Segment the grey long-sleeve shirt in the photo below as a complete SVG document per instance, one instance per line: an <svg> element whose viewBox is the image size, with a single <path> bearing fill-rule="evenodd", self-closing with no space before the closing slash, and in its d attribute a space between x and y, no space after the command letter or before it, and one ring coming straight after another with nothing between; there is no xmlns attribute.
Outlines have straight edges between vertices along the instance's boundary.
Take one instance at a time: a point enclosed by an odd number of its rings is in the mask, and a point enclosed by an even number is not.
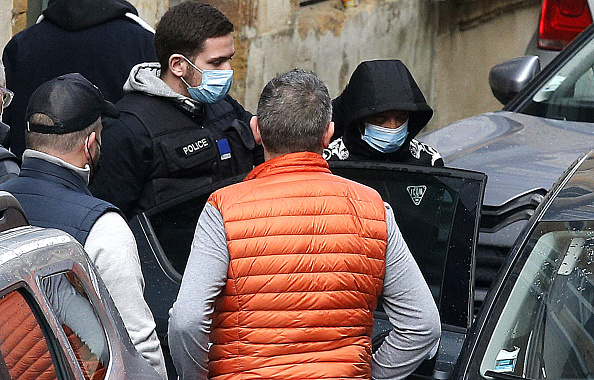
<svg viewBox="0 0 594 380"><path fill-rule="evenodd" d="M386 215L388 231L388 240L385 263L386 271L381 299L386 313L394 328L374 356L371 364L373 379L401 379L413 372L434 348L440 337L440 324L438 311L429 289L396 224L391 207L386 203ZM195 234L189 259L186 267L177 299L170 311L169 330L169 344L176 369L181 379L206 379L208 375L207 363L208 357L209 335L215 300L225 286L230 257L227 246L222 216L215 207L207 203L199 219Z"/></svg>
<svg viewBox="0 0 594 380"><path fill-rule="evenodd" d="M121 316L132 342L138 351L163 378L167 378L164 358L156 331L156 325L152 314L144 298L144 289L145 285L134 236L128 225L122 216L115 212L107 212L99 217L89 232L84 248L91 260L95 265L110 294L117 309Z"/></svg>

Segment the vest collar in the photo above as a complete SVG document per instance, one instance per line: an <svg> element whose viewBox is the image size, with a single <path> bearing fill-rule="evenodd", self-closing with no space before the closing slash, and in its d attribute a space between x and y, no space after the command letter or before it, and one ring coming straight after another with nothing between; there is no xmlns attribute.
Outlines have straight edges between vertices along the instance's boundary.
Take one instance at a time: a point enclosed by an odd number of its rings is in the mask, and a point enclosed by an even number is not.
<svg viewBox="0 0 594 380"><path fill-rule="evenodd" d="M84 176L71 168L52 161L48 160L36 155L25 155L24 153L21 169L19 176L25 177L29 177L46 180L52 182L59 183L75 191L90 195ZM82 172L84 169L77 168Z"/></svg>
<svg viewBox="0 0 594 380"><path fill-rule="evenodd" d="M298 152L287 154L273 158L259 165L250 172L244 180L249 180L257 178L261 178L273 175L294 172L324 172L331 173L327 161L319 154L311 152Z"/></svg>
<svg viewBox="0 0 594 380"><path fill-rule="evenodd" d="M84 168L81 168L71 164L59 158L43 152L31 149L26 149L23 154L23 158L37 158L45 160L56 165L64 167L74 172L88 185L90 181L90 167L87 163Z"/></svg>

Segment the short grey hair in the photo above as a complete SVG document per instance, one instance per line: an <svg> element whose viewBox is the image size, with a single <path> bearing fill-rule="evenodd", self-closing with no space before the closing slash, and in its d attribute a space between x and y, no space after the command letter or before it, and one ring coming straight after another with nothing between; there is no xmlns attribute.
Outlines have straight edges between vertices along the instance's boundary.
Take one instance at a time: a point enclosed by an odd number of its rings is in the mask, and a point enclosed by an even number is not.
<svg viewBox="0 0 594 380"><path fill-rule="evenodd" d="M30 131L26 131L26 147L32 149L47 153L51 152L70 153L76 150L92 132L99 133L102 126L100 117L97 120L87 127L79 131L63 134L56 134L42 133ZM53 125L54 123L50 117L42 113L35 113L30 116L28 120L30 123L44 125Z"/></svg>
<svg viewBox="0 0 594 380"><path fill-rule="evenodd" d="M269 153L282 154L305 151L321 153L323 137L331 120L332 112L332 105L328 90L324 83L315 74L300 69L296 69L289 72L278 75L265 86L259 100L257 111L259 129L263 144Z"/></svg>

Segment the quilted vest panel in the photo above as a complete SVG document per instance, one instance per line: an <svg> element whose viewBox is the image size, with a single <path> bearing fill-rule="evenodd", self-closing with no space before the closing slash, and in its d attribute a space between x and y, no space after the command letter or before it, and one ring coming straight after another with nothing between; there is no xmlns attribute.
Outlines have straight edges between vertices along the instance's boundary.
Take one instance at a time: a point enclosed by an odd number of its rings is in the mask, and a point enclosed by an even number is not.
<svg viewBox="0 0 594 380"><path fill-rule="evenodd" d="M48 228L57 228L70 234L84 246L91 228L99 217L107 211L121 212L117 208L109 203L92 196L80 178L70 170L41 159L33 158L26 158L23 163L19 177L0 184L0 190L8 191L15 196L23 208L30 223L36 226Z"/></svg>
<svg viewBox="0 0 594 380"><path fill-rule="evenodd" d="M370 378L371 340L374 310L383 285L387 231L383 201L375 190L331 174L321 156L310 153L299 153L280 157L259 166L270 165L264 175L215 192L209 201L221 212L224 221L230 257L227 283L216 304L212 330L209 368L211 379L291 379ZM279 160L289 166L278 168Z"/></svg>

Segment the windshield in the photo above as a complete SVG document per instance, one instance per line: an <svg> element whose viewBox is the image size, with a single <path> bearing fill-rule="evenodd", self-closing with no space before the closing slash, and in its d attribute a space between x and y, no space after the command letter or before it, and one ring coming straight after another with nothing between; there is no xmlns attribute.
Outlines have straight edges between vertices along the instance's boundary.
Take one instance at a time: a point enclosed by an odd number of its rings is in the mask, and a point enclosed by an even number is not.
<svg viewBox="0 0 594 380"><path fill-rule="evenodd" d="M585 122L594 122L594 38L581 48L574 57L565 63L535 94L528 105L521 113L554 119Z"/></svg>
<svg viewBox="0 0 594 380"><path fill-rule="evenodd" d="M593 379L594 372L594 221L580 222L543 222L538 225L526 248L529 253L509 296L489 341L480 366L480 374L485 378L505 378L500 375L514 375L522 378L537 379Z"/></svg>

